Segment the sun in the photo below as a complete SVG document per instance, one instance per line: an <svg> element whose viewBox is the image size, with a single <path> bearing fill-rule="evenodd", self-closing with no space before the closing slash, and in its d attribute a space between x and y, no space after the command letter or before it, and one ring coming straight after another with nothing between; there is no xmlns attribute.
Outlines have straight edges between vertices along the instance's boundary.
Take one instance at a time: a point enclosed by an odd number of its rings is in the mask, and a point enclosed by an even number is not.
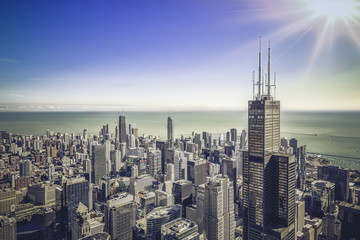
<svg viewBox="0 0 360 240"><path fill-rule="evenodd" d="M328 22L343 21L356 20L354 19L359 18L360 10L360 5L359 1L355 0L310 0L308 4L309 4L309 10L313 12L313 17L318 18L325 18Z"/></svg>

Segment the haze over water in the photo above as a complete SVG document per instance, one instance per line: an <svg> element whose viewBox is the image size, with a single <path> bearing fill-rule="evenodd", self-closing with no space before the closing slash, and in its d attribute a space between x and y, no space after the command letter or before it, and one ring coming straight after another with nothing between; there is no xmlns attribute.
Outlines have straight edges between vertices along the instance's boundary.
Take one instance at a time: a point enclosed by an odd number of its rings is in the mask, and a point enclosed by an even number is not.
<svg viewBox="0 0 360 240"><path fill-rule="evenodd" d="M307 151L310 152L340 156L350 157L352 158L336 157L329 157L333 165L352 168L353 169L360 169L360 112L296 112L282 111L281 116L281 137L294 138L298 139L300 145L307 145ZM20 134L44 135L48 129L56 133L82 133L83 129L87 129L89 133L98 135L102 125L109 124L109 129L110 133L114 133L115 127L118 123L119 112L0 112L0 130ZM211 133L216 137L221 133L225 133L232 128L237 128L239 134L242 129L247 129L247 111L233 111L231 112L176 112L172 113L162 112L129 112L125 113L127 124L131 123L135 123L139 130L139 134L155 135L165 139L166 133L166 120L169 115L174 119L174 129L176 137L191 135L192 131L199 133L203 131L207 131Z"/></svg>

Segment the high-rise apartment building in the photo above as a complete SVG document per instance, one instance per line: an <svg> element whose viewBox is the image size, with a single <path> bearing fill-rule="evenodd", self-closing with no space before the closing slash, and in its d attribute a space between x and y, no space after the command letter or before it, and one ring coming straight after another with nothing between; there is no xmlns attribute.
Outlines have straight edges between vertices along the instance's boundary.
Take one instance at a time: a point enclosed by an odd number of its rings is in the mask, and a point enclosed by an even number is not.
<svg viewBox="0 0 360 240"><path fill-rule="evenodd" d="M248 151L243 154L243 187L244 209L244 224L243 239L295 239L295 155L279 154L280 134L280 101L275 100L271 94L270 73L270 46L268 52L268 74L267 92L263 91L261 63L261 49L259 52L259 69L258 94L248 103Z"/></svg>
<svg viewBox="0 0 360 240"><path fill-rule="evenodd" d="M120 115L119 118L119 131L120 143L126 143L127 139L126 138L126 126L125 117L124 115Z"/></svg>
<svg viewBox="0 0 360 240"><path fill-rule="evenodd" d="M204 199L205 204L204 219L204 229L208 240L222 239L224 240L235 239L235 225L234 210L233 185L231 181L226 177L220 177L218 176L205 185L205 195Z"/></svg>

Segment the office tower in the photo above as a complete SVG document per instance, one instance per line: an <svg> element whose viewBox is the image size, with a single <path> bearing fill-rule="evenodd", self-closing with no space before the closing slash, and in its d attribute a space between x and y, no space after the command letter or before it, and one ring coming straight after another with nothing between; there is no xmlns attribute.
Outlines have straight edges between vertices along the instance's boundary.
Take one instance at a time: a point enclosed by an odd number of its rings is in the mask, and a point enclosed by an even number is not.
<svg viewBox="0 0 360 240"><path fill-rule="evenodd" d="M87 207L80 202L76 208L75 207L73 211L72 222L72 238L73 240L77 239L97 233L100 233L104 231L104 224L99 222L99 221L94 218L91 218L91 215L90 215Z"/></svg>
<svg viewBox="0 0 360 240"><path fill-rule="evenodd" d="M233 128L231 129L230 130L230 140L234 142L238 141L237 140L237 129Z"/></svg>
<svg viewBox="0 0 360 240"><path fill-rule="evenodd" d="M174 182L175 180L174 164L170 163L167 163L166 166L166 181L170 181Z"/></svg>
<svg viewBox="0 0 360 240"><path fill-rule="evenodd" d="M267 92L262 92L261 49L260 45L259 58L259 69L258 92L254 100L248 102L248 151L243 154L243 187L244 209L244 229L243 236L245 240L250 239L265 239L271 237L277 239L295 239L294 220L295 222L295 158L293 155L279 154L280 134L280 101L275 100L271 94L270 73L270 46L268 50L268 75Z"/></svg>
<svg viewBox="0 0 360 240"><path fill-rule="evenodd" d="M187 163L188 172L187 175L188 180L192 182L193 184L198 185L206 183L207 171L207 161L204 159L192 159L194 160L189 160Z"/></svg>
<svg viewBox="0 0 360 240"><path fill-rule="evenodd" d="M350 171L349 169L345 169L334 166L318 166L318 179L321 180L329 181L335 184L335 200L348 202L349 200L349 187Z"/></svg>
<svg viewBox="0 0 360 240"><path fill-rule="evenodd" d="M203 185L198 185L196 189L196 195L195 199L196 203L195 217L195 221L198 225L198 231L201 235L203 233L204 229L204 224L205 206L205 184L201 184Z"/></svg>
<svg viewBox="0 0 360 240"><path fill-rule="evenodd" d="M161 226L166 223L178 218L181 217L182 207L180 204L176 204L176 205L168 207L159 207L155 209L146 216L147 234L146 239L151 240L156 240L161 239Z"/></svg>
<svg viewBox="0 0 360 240"><path fill-rule="evenodd" d="M119 118L119 131L120 143L126 143L126 126L125 117L124 115L120 115Z"/></svg>
<svg viewBox="0 0 360 240"><path fill-rule="evenodd" d="M322 235L322 239L327 240L340 240L341 238L341 223L338 219L337 214L325 214L325 218L323 222Z"/></svg>
<svg viewBox="0 0 360 240"><path fill-rule="evenodd" d="M185 218L178 218L161 226L161 239L164 240L192 240L199 239L198 227L196 223Z"/></svg>
<svg viewBox="0 0 360 240"><path fill-rule="evenodd" d="M3 216L0 215L0 239L3 240L16 240L17 238L17 230L16 221L15 217L11 217Z"/></svg>
<svg viewBox="0 0 360 240"><path fill-rule="evenodd" d="M297 200L296 205L295 226L295 232L297 236L298 232L302 232L303 229L305 224L305 202L303 201L298 201ZM295 238L296 240L296 237Z"/></svg>
<svg viewBox="0 0 360 240"><path fill-rule="evenodd" d="M108 176L111 170L110 149L110 141L106 141L105 144L99 145L94 146L94 150L92 168L92 173L93 171L92 178L93 182L97 185L99 184L99 180L104 176Z"/></svg>
<svg viewBox="0 0 360 240"><path fill-rule="evenodd" d="M311 183L312 194L311 203L311 215L317 217L322 218L327 213L334 213L335 207L335 184L327 181L320 180L316 180Z"/></svg>
<svg viewBox="0 0 360 240"><path fill-rule="evenodd" d="M110 158L113 172L114 171L119 172L122 166L121 157L121 151L119 150L112 150L110 153Z"/></svg>
<svg viewBox="0 0 360 240"><path fill-rule="evenodd" d="M297 188L304 190L305 190L306 186L305 182L306 176L306 145L298 147L295 154L297 165L296 169L297 175L297 179L296 184Z"/></svg>
<svg viewBox="0 0 360 240"><path fill-rule="evenodd" d="M86 206L89 207L89 182L82 177L76 177L78 178L73 178L67 179L67 180L64 184L64 200L65 198L64 207L65 219L66 223L65 225L67 229L68 234L71 230L72 218L72 213L73 209L77 207L80 202Z"/></svg>
<svg viewBox="0 0 360 240"><path fill-rule="evenodd" d="M182 151L175 150L175 152L173 160L175 177L175 181L182 179L187 179L187 159L184 155L184 152Z"/></svg>
<svg viewBox="0 0 360 240"><path fill-rule="evenodd" d="M116 145L117 147L119 142L120 142L119 127L120 126L115 126L115 142L117 143Z"/></svg>
<svg viewBox="0 0 360 240"><path fill-rule="evenodd" d="M193 203L193 195L192 182L191 182L187 180L178 180L173 183L173 190L174 200L175 204L182 204L183 206L183 216L185 215L185 211L186 211L185 207Z"/></svg>
<svg viewBox="0 0 360 240"><path fill-rule="evenodd" d="M23 176L30 176L31 174L31 161L29 160L21 160L20 163L19 167L20 173L21 178Z"/></svg>
<svg viewBox="0 0 360 240"><path fill-rule="evenodd" d="M136 203L135 203L133 194L122 193L115 196L111 199L107 201L104 207L105 218L105 231L110 234L113 240L129 240L133 239L133 228L135 225Z"/></svg>
<svg viewBox="0 0 360 240"><path fill-rule="evenodd" d="M85 159L83 162L83 172L89 174L89 180L90 184L92 182L91 173L92 173L91 166L91 161L89 159Z"/></svg>
<svg viewBox="0 0 360 240"><path fill-rule="evenodd" d="M339 219L341 222L341 237L344 239L358 239L360 235L360 229L359 225L360 221L360 207L359 205L355 205L344 202L340 202L339 207Z"/></svg>
<svg viewBox="0 0 360 240"><path fill-rule="evenodd" d="M205 185L204 227L207 239L210 240L222 239L224 240L235 239L235 222L234 215L233 186L227 177L218 177L213 179Z"/></svg>
<svg viewBox="0 0 360 240"><path fill-rule="evenodd" d="M239 148L242 150L247 150L248 146L248 135L246 130L242 130L240 137L240 144Z"/></svg>
<svg viewBox="0 0 360 240"><path fill-rule="evenodd" d="M149 165L149 174L155 178L156 179L161 176L162 171L161 166L161 151L159 150L153 150L148 153Z"/></svg>
<svg viewBox="0 0 360 240"><path fill-rule="evenodd" d="M88 137L87 129L84 129L83 132L83 140L87 141Z"/></svg>
<svg viewBox="0 0 360 240"><path fill-rule="evenodd" d="M221 171L223 176L227 176L228 177L230 182L232 182L233 186L234 197L234 201L236 201L236 197L237 181L237 163L236 159L227 157L223 157L221 163Z"/></svg>
<svg viewBox="0 0 360 240"><path fill-rule="evenodd" d="M174 127L173 123L173 119L169 116L167 120L167 138L170 142L170 140L174 140L173 131L173 127Z"/></svg>

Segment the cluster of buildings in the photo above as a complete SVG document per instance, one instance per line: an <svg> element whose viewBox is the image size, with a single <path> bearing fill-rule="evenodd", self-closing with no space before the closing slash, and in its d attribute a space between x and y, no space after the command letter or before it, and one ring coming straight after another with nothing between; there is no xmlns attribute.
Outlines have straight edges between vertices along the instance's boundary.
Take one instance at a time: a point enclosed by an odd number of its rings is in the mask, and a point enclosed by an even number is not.
<svg viewBox="0 0 360 240"><path fill-rule="evenodd" d="M173 120L169 116L167 120L167 139L163 140L152 136L140 135L134 123L127 125L124 114L119 117L119 124L112 132L106 124L101 129L98 135L91 135L85 130L80 134L55 133L48 130L44 136L20 135L0 132L0 239L189 239L250 239L309 240L332 239L360 239L360 188L350 181L350 170L331 166L309 166L305 146L299 146L296 139L280 138L280 102L274 99L268 81L268 91L264 92L264 87L259 76L259 92L248 104L248 131L231 129L227 133L215 135L208 132L194 133L187 137L175 138Z"/></svg>

